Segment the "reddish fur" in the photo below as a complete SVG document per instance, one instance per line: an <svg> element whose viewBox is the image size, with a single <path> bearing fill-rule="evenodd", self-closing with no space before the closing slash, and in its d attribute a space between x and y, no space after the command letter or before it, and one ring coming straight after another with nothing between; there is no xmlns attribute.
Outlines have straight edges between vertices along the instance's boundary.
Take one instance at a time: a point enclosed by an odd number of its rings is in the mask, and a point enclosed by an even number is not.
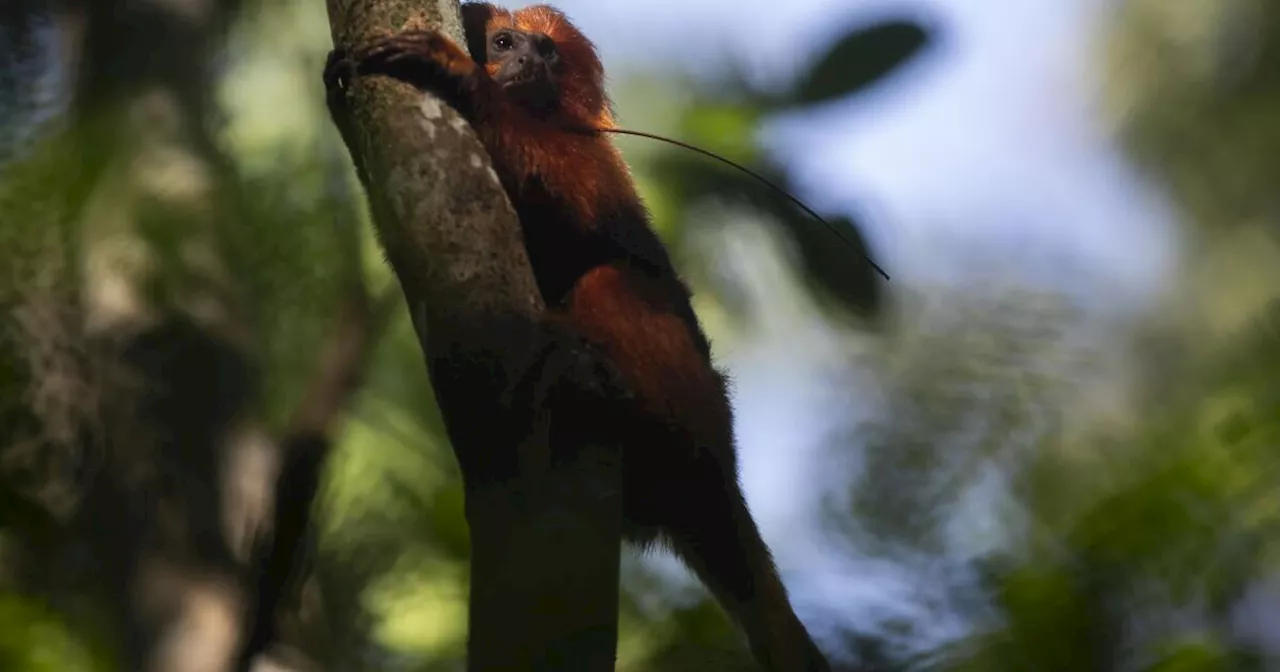
<svg viewBox="0 0 1280 672"><path fill-rule="evenodd" d="M757 658L771 671L828 671L829 667L792 610L769 553L743 501L737 474L732 412L723 376L711 365L709 345L693 311L690 296L649 222L627 165L605 134L580 131L615 124L603 86L604 71L594 47L558 10L542 4L514 12L484 4L464 4L463 17L470 54L437 33L415 33L387 38L381 47L392 54L384 62L387 72L398 58L418 65L414 77L458 107L477 131L518 214L532 265L550 310L605 351L637 397L617 435L624 446L624 505L628 538L641 543L665 538L745 629ZM487 61L488 30L504 27L551 37L560 56L555 112L526 110L493 81L500 67Z"/></svg>
<svg viewBox="0 0 1280 672"><path fill-rule="evenodd" d="M541 176L549 192L561 195L571 203L575 214L572 220L581 224L599 220L601 206L618 201L633 201L639 199L629 172L613 144L597 136L557 133L542 123L515 123L501 131L511 136L503 142L522 158L522 169Z"/></svg>
<svg viewBox="0 0 1280 672"><path fill-rule="evenodd" d="M624 376L628 378L649 414L673 419L702 443L717 441L725 424L733 421L726 406L719 376L700 353L686 321L674 311L662 287L622 265L596 267L579 280L568 308L572 324L592 341L599 342Z"/></svg>

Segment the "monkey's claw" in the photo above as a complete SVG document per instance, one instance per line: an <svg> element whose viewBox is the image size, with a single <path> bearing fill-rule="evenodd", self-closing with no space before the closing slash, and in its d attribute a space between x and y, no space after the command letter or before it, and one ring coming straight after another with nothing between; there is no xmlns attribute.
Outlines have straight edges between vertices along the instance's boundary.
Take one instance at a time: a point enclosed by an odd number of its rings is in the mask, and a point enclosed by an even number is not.
<svg viewBox="0 0 1280 672"><path fill-rule="evenodd" d="M353 49L335 48L328 54L323 73L323 79L326 90L331 93L345 90L353 79L360 74L388 74L390 66L407 61L430 60L433 33L422 31L411 31L406 33L387 35L373 39Z"/></svg>
<svg viewBox="0 0 1280 672"><path fill-rule="evenodd" d="M327 57L325 66L322 75L323 81L327 92L341 91L346 89L350 82L357 74L356 62L350 58L346 50L338 48L330 51Z"/></svg>

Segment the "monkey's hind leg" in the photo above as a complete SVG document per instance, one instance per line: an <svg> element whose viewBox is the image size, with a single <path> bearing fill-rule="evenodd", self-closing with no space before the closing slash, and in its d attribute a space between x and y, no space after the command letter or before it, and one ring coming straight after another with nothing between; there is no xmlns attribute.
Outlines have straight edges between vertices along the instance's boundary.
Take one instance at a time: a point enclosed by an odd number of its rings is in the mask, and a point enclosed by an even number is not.
<svg viewBox="0 0 1280 672"><path fill-rule="evenodd" d="M720 604L745 631L755 658L767 670L774 672L829 672L830 666L793 610L769 550L749 512L735 473L721 464L710 465L703 462L697 471L716 471L715 478L693 479L700 487L683 489L689 495L675 524L665 526L665 534L673 549L708 588ZM717 480L723 487L713 487Z"/></svg>

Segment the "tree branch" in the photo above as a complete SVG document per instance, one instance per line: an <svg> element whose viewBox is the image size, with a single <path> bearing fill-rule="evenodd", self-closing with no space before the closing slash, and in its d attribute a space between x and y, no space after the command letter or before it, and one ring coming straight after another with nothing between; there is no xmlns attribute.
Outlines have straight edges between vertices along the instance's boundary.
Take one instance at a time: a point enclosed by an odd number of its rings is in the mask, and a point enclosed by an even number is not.
<svg viewBox="0 0 1280 672"><path fill-rule="evenodd" d="M262 530L254 557L256 566L255 603L247 618L235 669L248 672L257 656L267 651L277 639L278 610L300 583L300 560L305 554L310 528L311 512L333 436L339 431L338 419L351 398L359 388L378 340L399 301L398 292L389 286L376 298L371 297L361 280L348 290L348 295L339 305L329 339L322 346L315 376L305 390L280 443L281 461L275 483L271 529Z"/></svg>

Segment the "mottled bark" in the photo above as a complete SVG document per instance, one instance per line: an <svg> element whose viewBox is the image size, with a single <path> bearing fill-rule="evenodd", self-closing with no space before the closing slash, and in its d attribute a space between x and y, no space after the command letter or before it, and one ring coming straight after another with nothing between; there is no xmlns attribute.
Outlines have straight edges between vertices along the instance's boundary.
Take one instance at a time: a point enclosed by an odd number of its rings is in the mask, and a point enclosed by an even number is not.
<svg viewBox="0 0 1280 672"><path fill-rule="evenodd" d="M546 408L510 409L499 400L503 391L539 370L546 353L532 350L540 342L542 306L521 241L517 220L476 137L452 108L406 84L381 77L357 78L347 95L352 123L345 139L354 158L362 165L375 225L410 308L455 453L462 466L472 547L468 666L472 670L560 669L612 670L616 645L620 512L620 458L617 446L557 446L553 461ZM367 37L408 28L436 28L462 42L457 0L327 0L335 44L348 47Z"/></svg>

